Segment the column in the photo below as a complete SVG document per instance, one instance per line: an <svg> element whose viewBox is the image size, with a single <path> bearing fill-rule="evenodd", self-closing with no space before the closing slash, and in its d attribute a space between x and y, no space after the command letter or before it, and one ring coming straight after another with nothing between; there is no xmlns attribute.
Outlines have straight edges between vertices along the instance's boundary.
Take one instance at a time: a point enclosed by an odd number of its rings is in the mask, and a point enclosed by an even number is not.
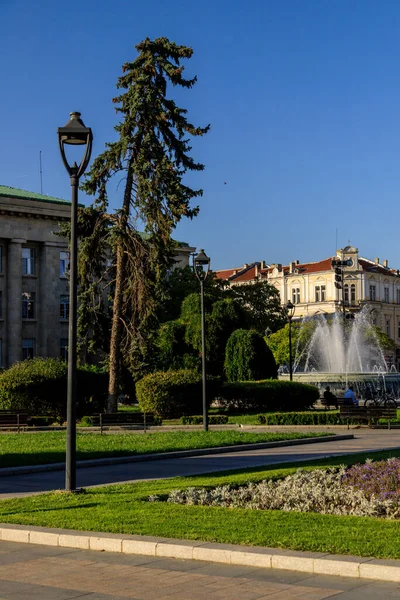
<svg viewBox="0 0 400 600"><path fill-rule="evenodd" d="M14 238L9 241L7 259L7 305L8 357L7 364L10 365L22 359L22 244L26 244L26 240Z"/></svg>

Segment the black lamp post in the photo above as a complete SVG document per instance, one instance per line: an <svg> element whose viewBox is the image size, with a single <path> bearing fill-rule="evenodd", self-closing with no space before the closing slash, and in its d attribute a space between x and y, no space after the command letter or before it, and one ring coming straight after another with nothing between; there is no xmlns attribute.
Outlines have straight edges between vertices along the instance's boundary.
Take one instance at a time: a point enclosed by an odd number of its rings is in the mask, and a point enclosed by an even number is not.
<svg viewBox="0 0 400 600"><path fill-rule="evenodd" d="M199 253L193 257L193 269L200 283L201 307L202 337L202 395L203 417L203 425L204 431L208 431L207 393L206 388L206 354L205 331L205 320L204 297L204 283L208 275L210 267L210 258L205 253L203 249L200 249Z"/></svg>
<svg viewBox="0 0 400 600"><path fill-rule="evenodd" d="M290 381L294 380L293 379L293 369L292 348L292 329L291 327L292 323L292 319L294 315L295 311L295 306L289 299L285 307L286 318L287 317L289 325L289 371Z"/></svg>
<svg viewBox="0 0 400 600"><path fill-rule="evenodd" d="M66 491L76 491L76 374L77 352L77 216L79 179L86 169L90 159L93 139L91 129L85 127L79 112L71 112L69 122L63 127L58 129L59 146L63 162L70 177L72 191L71 214L70 263L70 295L69 318L68 359L67 406L67 435L66 458ZM85 152L79 167L75 161L70 167L65 152L65 145L80 146L85 146Z"/></svg>

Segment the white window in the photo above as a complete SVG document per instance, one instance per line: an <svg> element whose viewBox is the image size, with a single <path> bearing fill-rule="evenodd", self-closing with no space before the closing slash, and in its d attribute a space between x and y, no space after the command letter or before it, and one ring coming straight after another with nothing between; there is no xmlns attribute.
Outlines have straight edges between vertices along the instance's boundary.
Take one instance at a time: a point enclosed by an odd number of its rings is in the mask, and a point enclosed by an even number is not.
<svg viewBox="0 0 400 600"><path fill-rule="evenodd" d="M34 358L35 350L35 339L33 338L25 339L23 339L23 345L22 349L23 355L23 360L30 359Z"/></svg>
<svg viewBox="0 0 400 600"><path fill-rule="evenodd" d="M349 287L347 283L343 288L343 298L345 302L348 302L349 300Z"/></svg>
<svg viewBox="0 0 400 600"><path fill-rule="evenodd" d="M325 285L315 286L315 302L324 301L325 301L326 297L326 287Z"/></svg>
<svg viewBox="0 0 400 600"><path fill-rule="evenodd" d="M350 300L353 304L356 300L356 288L355 284L351 284L350 289Z"/></svg>
<svg viewBox="0 0 400 600"><path fill-rule="evenodd" d="M300 288L292 288L292 303L295 304L299 304L300 302Z"/></svg>
<svg viewBox="0 0 400 600"><path fill-rule="evenodd" d="M390 338L391 329L390 324L391 326L390 318L387 318L386 321L386 333Z"/></svg>
<svg viewBox="0 0 400 600"><path fill-rule="evenodd" d="M35 293L31 292L22 292L22 319L35 319Z"/></svg>
<svg viewBox="0 0 400 600"><path fill-rule="evenodd" d="M69 360L68 359L68 339L66 338L61 338L60 341L60 358L65 361Z"/></svg>
<svg viewBox="0 0 400 600"><path fill-rule="evenodd" d="M374 285L370 285L369 291L370 293L370 301L376 301L376 286Z"/></svg>
<svg viewBox="0 0 400 600"><path fill-rule="evenodd" d="M67 295L60 295L60 319L65 319L66 321L69 317L69 296Z"/></svg>
<svg viewBox="0 0 400 600"><path fill-rule="evenodd" d="M389 287L385 287L384 290L384 302L389 302Z"/></svg>
<svg viewBox="0 0 400 600"><path fill-rule="evenodd" d="M399 304L400 304L400 289L396 289L396 303Z"/></svg>
<svg viewBox="0 0 400 600"><path fill-rule="evenodd" d="M65 277L69 269L70 257L69 252L61 251L60 254L60 277Z"/></svg>
<svg viewBox="0 0 400 600"><path fill-rule="evenodd" d="M23 275L35 275L35 260L36 252L35 248L22 248L22 271Z"/></svg>

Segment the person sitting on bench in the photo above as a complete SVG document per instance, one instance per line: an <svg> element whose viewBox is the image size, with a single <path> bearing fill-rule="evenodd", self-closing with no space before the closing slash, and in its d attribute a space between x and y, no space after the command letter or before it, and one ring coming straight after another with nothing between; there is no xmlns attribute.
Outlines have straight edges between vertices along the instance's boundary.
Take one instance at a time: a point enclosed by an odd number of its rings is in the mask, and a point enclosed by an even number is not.
<svg viewBox="0 0 400 600"><path fill-rule="evenodd" d="M346 405L350 405L359 406L359 404L358 400L357 400L352 386L348 386L344 394L344 404Z"/></svg>
<svg viewBox="0 0 400 600"><path fill-rule="evenodd" d="M324 404L329 407L332 405L337 409L338 409L338 405L337 398L330 390L331 389L328 385L325 389L323 396L324 400Z"/></svg>

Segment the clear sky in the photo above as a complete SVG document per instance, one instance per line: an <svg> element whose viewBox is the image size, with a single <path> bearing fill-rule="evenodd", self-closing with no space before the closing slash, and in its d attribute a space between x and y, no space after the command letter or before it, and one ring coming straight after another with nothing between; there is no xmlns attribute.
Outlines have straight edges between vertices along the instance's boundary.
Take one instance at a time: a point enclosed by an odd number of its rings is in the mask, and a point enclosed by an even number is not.
<svg viewBox="0 0 400 600"><path fill-rule="evenodd" d="M271 262L312 261L334 254L337 230L338 247L353 243L365 257L389 259L389 266L400 268L399 219L400 205L400 3L396 0L149 0L145 3L131 0L0 0L0 116L0 184L40 192L39 154L42 150L44 194L70 199L69 179L59 157L56 130L67 122L70 110L79 110L86 125L94 132L94 156L103 150L105 142L115 140L116 113L111 101L122 64L136 57L135 45L145 37L166 36L178 43L193 46L194 58L187 62L187 75L198 74L198 85L178 95L181 105L187 107L192 121L200 125L211 124L211 132L193 145L194 158L206 164L206 170L189 181L204 190L199 217L180 223L174 237L206 249L214 268L226 268L261 259Z"/></svg>

